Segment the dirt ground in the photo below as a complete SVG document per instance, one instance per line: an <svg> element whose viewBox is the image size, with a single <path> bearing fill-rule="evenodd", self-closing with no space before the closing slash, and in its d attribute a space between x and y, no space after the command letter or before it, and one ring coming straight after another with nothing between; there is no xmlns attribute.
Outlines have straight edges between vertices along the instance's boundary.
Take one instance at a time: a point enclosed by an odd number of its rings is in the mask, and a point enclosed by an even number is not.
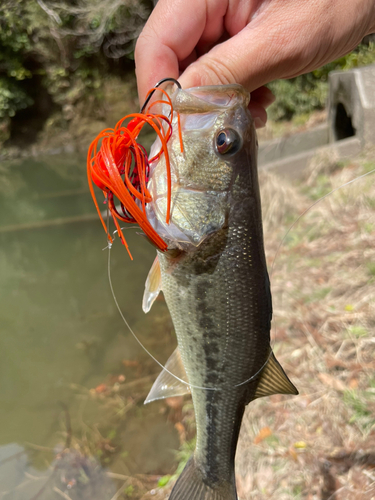
<svg viewBox="0 0 375 500"><path fill-rule="evenodd" d="M315 205L286 233L297 213L301 213L323 196L351 180L375 169L374 155L370 153L346 164L327 158L317 158L300 185L281 184L271 176L261 176L266 246L271 278L274 307L273 336L276 356L301 393L298 397L273 396L250 403L242 427L237 454L237 478L239 498L246 499L370 500L375 498L375 261L375 184L374 173L336 191Z"/></svg>

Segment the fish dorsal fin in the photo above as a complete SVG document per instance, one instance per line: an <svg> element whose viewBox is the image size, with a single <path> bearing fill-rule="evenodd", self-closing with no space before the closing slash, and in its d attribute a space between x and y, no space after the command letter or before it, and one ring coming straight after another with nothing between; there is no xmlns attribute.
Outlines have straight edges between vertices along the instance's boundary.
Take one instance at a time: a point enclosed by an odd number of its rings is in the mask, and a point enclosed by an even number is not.
<svg viewBox="0 0 375 500"><path fill-rule="evenodd" d="M278 361L272 352L267 363L262 372L254 397L254 399L275 394L290 394L297 395L298 391L291 381L289 379Z"/></svg>
<svg viewBox="0 0 375 500"><path fill-rule="evenodd" d="M177 347L166 363L164 368L155 381L144 403L145 404L155 400L167 398L169 397L180 396L190 393L190 390L186 373L181 357L179 349ZM186 384L177 379L168 372L168 371L174 374L174 375L182 380L186 380Z"/></svg>
<svg viewBox="0 0 375 500"><path fill-rule="evenodd" d="M151 267L145 283L145 289L142 304L142 308L145 313L148 313L161 290L161 273L159 260L157 255Z"/></svg>

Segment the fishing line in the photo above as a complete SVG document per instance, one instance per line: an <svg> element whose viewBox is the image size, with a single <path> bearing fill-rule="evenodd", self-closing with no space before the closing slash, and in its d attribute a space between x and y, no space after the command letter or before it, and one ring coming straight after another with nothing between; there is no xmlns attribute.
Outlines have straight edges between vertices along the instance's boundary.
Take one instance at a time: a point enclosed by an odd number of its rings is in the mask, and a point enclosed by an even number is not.
<svg viewBox="0 0 375 500"><path fill-rule="evenodd" d="M178 377L167 369L164 365L157 360L141 341L130 326L124 315L118 302L115 294L111 277L111 251L112 243L108 238L108 246L102 250L108 249L108 254L107 271L110 288L113 299L120 315L126 326L135 340L154 362L158 364L161 369L186 386L190 388L215 391L216 390L221 390L220 388L210 387L202 387L191 384ZM174 78L165 78L156 84L153 91L147 97L139 113L143 113L153 94L160 85L168 81L173 82L181 90L181 84ZM108 227L109 229L109 208L107 204L107 234L109 234Z"/></svg>
<svg viewBox="0 0 375 500"><path fill-rule="evenodd" d="M120 307L115 294L111 277L111 251L112 243L108 237L108 278L111 292L116 306L123 321L133 337L139 345L154 362L163 370L175 379L188 387L197 389L214 391L223 389L216 387L204 387L191 384L180 378L167 369L164 365L157 360L145 346L137 336L127 321ZM270 276L272 277L274 271L276 260L279 255L282 246L290 233L303 216L319 203L332 194L340 189L353 183L375 172L375 169L362 175L350 181L349 181L334 189L322 197L301 213L289 228L278 245L271 267ZM178 81L172 78L167 78L158 82L147 97L139 113L143 113L157 88L164 83L168 81L173 83L181 90L181 86ZM240 383L232 386L239 387L253 380L260 374L267 364L272 354L271 350L265 362L257 372L247 379ZM274 340L270 342L272 346L276 340L276 325L272 328ZM109 235L108 229L109 227L109 208L107 204L107 234Z"/></svg>
<svg viewBox="0 0 375 500"><path fill-rule="evenodd" d="M180 378L173 373L169 370L160 362L156 358L145 346L135 333L129 324L125 317L117 300L112 281L111 276L111 250L112 244L108 239L108 245L103 250L108 249L107 271L110 288L112 296L118 311L123 321L133 337L139 345L148 355L159 367L170 375L175 379L182 383L187 387L196 389L214 391L219 391L224 389L217 387L209 387L199 386L191 384ZM248 379L231 387L238 387L243 385L249 382L259 375L259 373L263 370L272 354L272 351L271 351L266 361L258 371Z"/></svg>
<svg viewBox="0 0 375 500"><path fill-rule="evenodd" d="M111 248L112 244L108 241L108 253L107 270L109 283L111 292L116 306L120 315L126 326L134 338L143 350L150 356L153 361L159 365L159 367L177 380L182 383L186 386L190 388L205 390L221 390L220 388L210 387L203 387L194 385L189 383L178 377L167 369L163 364L156 359L153 355L145 346L137 336L129 324L125 317L117 300L114 290L111 277Z"/></svg>

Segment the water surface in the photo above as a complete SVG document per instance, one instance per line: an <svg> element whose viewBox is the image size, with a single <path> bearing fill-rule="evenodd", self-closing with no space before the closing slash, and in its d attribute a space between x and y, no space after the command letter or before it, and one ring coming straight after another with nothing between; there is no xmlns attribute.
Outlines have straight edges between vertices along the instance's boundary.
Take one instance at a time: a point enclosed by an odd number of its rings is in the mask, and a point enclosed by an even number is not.
<svg viewBox="0 0 375 500"><path fill-rule="evenodd" d="M166 417L164 403L154 403L144 407L140 402L158 369L129 334L115 306L108 283L106 239L88 191L84 157L50 157L0 164L0 404L0 486L12 467L10 459L4 464L1 460L31 445L52 449L49 459L45 458L36 466L43 470L66 443L67 429L71 426L71 438L80 451L89 451L103 462L103 453L110 469L127 473L142 473L163 474L173 471L175 457L173 452L178 446L178 439L172 423ZM111 251L112 278L118 300L129 322L150 350L163 362L174 349L175 342L166 306L162 301L157 301L148 316L140 309L145 280L156 251L131 229L125 233L134 257L131 262L123 245L118 240ZM104 439L110 442L109 451L100 448ZM40 460L29 456L27 463ZM146 382L138 387L136 381L142 379ZM118 395L111 389L118 388Z"/></svg>

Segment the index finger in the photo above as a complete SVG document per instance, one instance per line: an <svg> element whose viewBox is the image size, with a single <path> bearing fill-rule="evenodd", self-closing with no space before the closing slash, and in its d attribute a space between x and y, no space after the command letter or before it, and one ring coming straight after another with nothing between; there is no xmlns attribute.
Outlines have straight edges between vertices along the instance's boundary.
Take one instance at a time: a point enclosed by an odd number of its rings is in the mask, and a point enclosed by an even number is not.
<svg viewBox="0 0 375 500"><path fill-rule="evenodd" d="M202 0L175 0L171 2L160 0L159 1L146 24L137 42L135 52L136 73L140 102L143 102L148 91L152 87L163 78L170 77L177 79L179 75L179 62L187 58L194 50L204 31L206 23L206 2Z"/></svg>

